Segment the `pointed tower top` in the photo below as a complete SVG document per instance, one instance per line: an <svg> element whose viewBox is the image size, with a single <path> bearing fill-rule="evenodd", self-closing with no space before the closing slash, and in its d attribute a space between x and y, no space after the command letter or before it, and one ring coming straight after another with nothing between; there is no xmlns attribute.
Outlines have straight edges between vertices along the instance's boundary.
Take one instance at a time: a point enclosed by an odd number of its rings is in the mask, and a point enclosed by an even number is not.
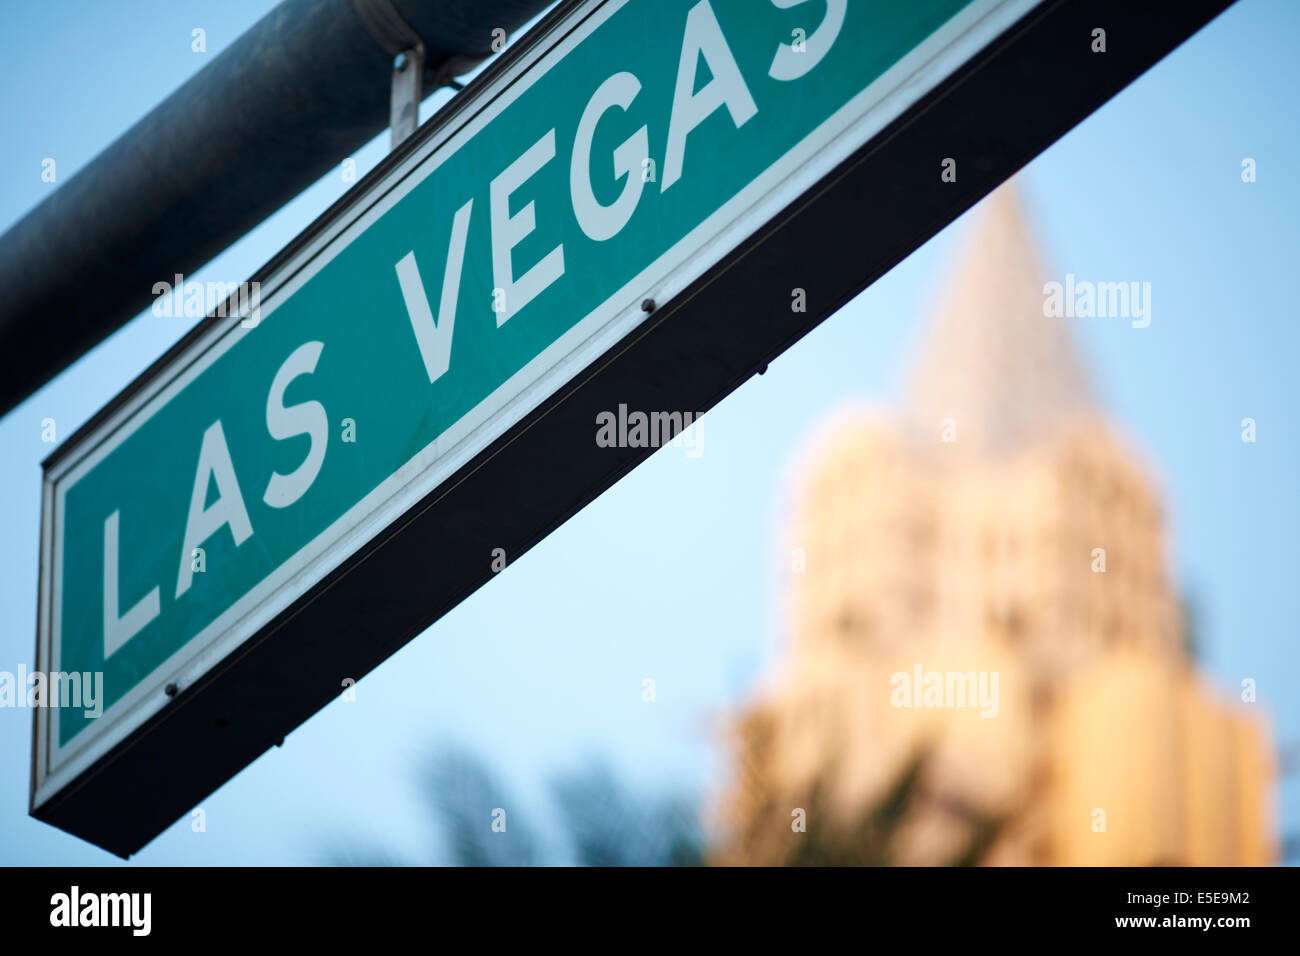
<svg viewBox="0 0 1300 956"><path fill-rule="evenodd" d="M981 203L970 244L949 285L928 341L918 359L907 396L904 416L919 439L938 442L945 418L954 420L957 446L983 455L1000 456L1014 453L1072 421L1093 412L1089 391L1065 319L1043 316L1043 270L1015 188L1006 183Z"/></svg>

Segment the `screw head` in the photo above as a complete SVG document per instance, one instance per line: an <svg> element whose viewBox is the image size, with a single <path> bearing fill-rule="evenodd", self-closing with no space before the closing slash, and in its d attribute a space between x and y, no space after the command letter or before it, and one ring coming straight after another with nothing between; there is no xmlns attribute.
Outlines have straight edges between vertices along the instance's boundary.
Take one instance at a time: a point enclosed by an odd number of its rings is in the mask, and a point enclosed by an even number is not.
<svg viewBox="0 0 1300 956"><path fill-rule="evenodd" d="M649 313L653 312L656 307L656 304L653 299L647 298L641 304L641 308L644 312Z"/></svg>
<svg viewBox="0 0 1300 956"><path fill-rule="evenodd" d="M165 694L170 697L176 696L178 692L178 686L174 683L168 683L164 689Z"/></svg>

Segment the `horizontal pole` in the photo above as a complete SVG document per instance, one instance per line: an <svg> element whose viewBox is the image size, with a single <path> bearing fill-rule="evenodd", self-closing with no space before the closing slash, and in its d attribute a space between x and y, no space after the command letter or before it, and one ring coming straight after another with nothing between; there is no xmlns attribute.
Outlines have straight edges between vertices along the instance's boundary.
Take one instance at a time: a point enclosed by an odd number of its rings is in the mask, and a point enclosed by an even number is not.
<svg viewBox="0 0 1300 956"><path fill-rule="evenodd" d="M504 37L549 5L550 0L285 0L0 237L0 410L2 416L149 305L155 284L198 269L383 130L388 125L393 61L406 29L415 33L425 47L425 89L430 91L499 49Z"/></svg>

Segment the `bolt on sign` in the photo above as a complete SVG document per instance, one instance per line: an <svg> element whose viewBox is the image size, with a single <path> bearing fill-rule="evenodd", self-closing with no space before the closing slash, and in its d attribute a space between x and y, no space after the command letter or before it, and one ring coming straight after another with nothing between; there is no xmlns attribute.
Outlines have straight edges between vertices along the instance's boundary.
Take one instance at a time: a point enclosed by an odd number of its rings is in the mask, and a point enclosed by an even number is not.
<svg viewBox="0 0 1300 956"><path fill-rule="evenodd" d="M1078 4L1014 0L584 0L561 5L258 274L261 299L251 317L234 310L210 317L45 462L37 669L103 675L102 714L55 706L35 710L32 814L125 856L137 849L491 576L492 554L520 554L650 453L596 445L597 414L625 405L702 412L1223 7L1194 1L1154 26L1112 4L1115 25L1137 23L1123 53L1092 67ZM958 176L939 179L942 158L977 156ZM1040 83L1026 85L1014 65L1039 68ZM998 127L999 110L1017 111L1013 132ZM807 309L789 308L794 286L806 289Z"/></svg>

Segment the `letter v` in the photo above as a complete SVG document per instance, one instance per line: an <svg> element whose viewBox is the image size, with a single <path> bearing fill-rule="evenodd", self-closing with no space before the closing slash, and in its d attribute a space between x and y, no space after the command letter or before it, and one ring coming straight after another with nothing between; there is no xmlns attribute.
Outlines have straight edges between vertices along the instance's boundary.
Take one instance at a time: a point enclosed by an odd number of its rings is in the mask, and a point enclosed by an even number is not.
<svg viewBox="0 0 1300 956"><path fill-rule="evenodd" d="M408 252L395 266L405 304L430 383L434 382L449 369L452 338L468 229L473 203L472 199L455 213L447 256L437 324L433 318L424 285L419 273L414 252Z"/></svg>

